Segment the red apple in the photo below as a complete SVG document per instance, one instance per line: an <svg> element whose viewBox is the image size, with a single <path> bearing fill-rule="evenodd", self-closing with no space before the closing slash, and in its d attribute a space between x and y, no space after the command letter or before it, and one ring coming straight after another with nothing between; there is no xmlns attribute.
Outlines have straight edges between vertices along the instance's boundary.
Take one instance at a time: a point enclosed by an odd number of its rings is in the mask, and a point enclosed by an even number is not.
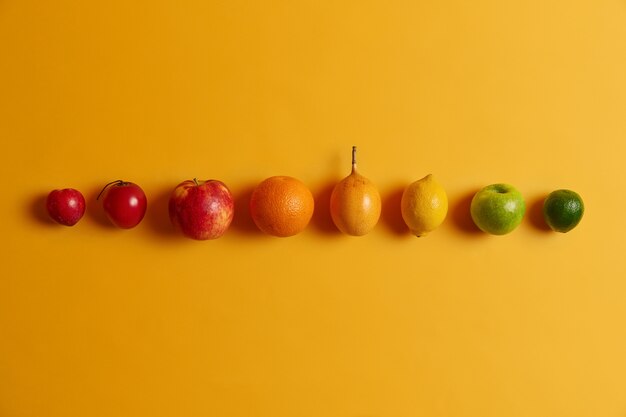
<svg viewBox="0 0 626 417"><path fill-rule="evenodd" d="M234 200L231 193L225 184L217 180L199 181L195 179L182 182L174 189L169 201L169 213L172 224L186 236L193 239L200 240L216 239L222 236L231 224L234 214Z"/></svg>
<svg viewBox="0 0 626 417"><path fill-rule="evenodd" d="M81 219L84 214L86 205L85 200L81 192L75 189L69 188L59 190L54 190L50 192L47 198L46 203L47 210L51 218L58 223L68 226L73 226Z"/></svg>
<svg viewBox="0 0 626 417"><path fill-rule="evenodd" d="M119 228L128 229L135 227L141 222L145 214L147 207L147 199L143 190L137 184L120 180L116 180L106 185L97 197L98 200L104 194L102 201L103 208L107 216L112 223Z"/></svg>

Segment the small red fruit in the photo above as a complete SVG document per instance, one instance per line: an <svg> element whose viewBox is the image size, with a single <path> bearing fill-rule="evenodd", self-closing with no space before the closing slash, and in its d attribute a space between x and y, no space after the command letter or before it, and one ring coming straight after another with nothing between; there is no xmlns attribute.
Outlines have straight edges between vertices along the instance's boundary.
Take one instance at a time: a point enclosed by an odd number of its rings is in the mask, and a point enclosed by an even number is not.
<svg viewBox="0 0 626 417"><path fill-rule="evenodd" d="M143 218L145 214L147 206L147 199L145 194L139 186L131 182L126 182L121 180L117 180L106 185L101 192L97 199L104 193L102 201L103 207L106 214L110 221L119 228L128 229L132 228L139 224Z"/></svg>
<svg viewBox="0 0 626 417"><path fill-rule="evenodd" d="M81 219L84 214L86 205L85 200L81 192L75 189L69 188L59 190L54 190L49 193L46 202L46 208L51 218L57 223L68 226L73 226Z"/></svg>
<svg viewBox="0 0 626 417"><path fill-rule="evenodd" d="M186 236L193 239L200 240L216 239L222 236L230 226L234 215L234 200L231 193L225 184L217 180L199 181L195 179L185 181L176 186L169 200L169 213L172 224Z"/></svg>

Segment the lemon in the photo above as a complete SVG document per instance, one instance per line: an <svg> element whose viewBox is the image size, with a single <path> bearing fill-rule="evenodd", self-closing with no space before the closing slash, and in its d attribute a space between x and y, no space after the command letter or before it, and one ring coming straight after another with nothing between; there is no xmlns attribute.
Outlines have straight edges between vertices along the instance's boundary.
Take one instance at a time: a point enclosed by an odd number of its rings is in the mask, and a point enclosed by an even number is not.
<svg viewBox="0 0 626 417"><path fill-rule="evenodd" d="M575 192L570 190L562 189L551 192L544 202L543 209L544 219L551 229L557 232L566 233L578 225L584 213L584 205L581 197Z"/></svg>
<svg viewBox="0 0 626 417"><path fill-rule="evenodd" d="M448 209L448 200L447 195L444 189L438 182L434 180L431 173L425 177L412 183L404 190L401 201L401 211L403 219L413 234L419 237L421 237L436 229L445 219Z"/></svg>

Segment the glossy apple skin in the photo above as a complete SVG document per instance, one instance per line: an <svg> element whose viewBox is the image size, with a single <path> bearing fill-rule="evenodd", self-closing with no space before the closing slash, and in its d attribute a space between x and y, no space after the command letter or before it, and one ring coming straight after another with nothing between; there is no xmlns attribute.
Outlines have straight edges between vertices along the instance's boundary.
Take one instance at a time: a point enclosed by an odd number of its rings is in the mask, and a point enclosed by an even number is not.
<svg viewBox="0 0 626 417"><path fill-rule="evenodd" d="M147 207L147 199L145 193L138 185L131 182L121 182L107 188L103 200L103 207L106 214L110 221L116 226L123 229L128 229L133 228L141 222L145 214Z"/></svg>
<svg viewBox="0 0 626 417"><path fill-rule="evenodd" d="M85 211L86 205L84 197L80 191L72 188L68 188L64 189L51 191L48 196L46 202L46 207L50 217L57 223L68 226L74 226L83 216Z"/></svg>
<svg viewBox="0 0 626 417"><path fill-rule="evenodd" d="M220 181L216 180L201 181L193 180L187 180L177 185L169 199L169 212L171 223L187 237L197 240L203 240L216 239L224 235L231 223L234 216L234 199L228 187Z"/></svg>
<svg viewBox="0 0 626 417"><path fill-rule="evenodd" d="M520 192L514 187L508 184L493 184L485 187L475 194L472 200L470 208L472 218L475 224L484 232L495 235L503 235L511 232L518 227L522 220L525 213L525 202Z"/></svg>

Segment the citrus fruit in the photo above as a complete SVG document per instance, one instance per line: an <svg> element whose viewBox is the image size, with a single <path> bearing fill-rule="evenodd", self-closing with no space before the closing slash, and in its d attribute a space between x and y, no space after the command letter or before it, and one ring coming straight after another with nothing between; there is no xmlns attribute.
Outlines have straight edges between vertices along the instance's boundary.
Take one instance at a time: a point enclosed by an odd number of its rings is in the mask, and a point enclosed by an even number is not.
<svg viewBox="0 0 626 417"><path fill-rule="evenodd" d="M250 211L253 221L261 231L274 236L287 237L295 235L305 229L311 219L314 209L314 198L309 189L300 180L286 176L275 176L266 179L257 186L253 192L250 201Z"/></svg>
<svg viewBox="0 0 626 417"><path fill-rule="evenodd" d="M526 208L524 199L522 195L516 188L511 185L502 183L497 183L486 186L475 194L472 200L470 208L472 218L475 224L484 232L495 235L504 235L509 233L518 227L522 220L525 213Z"/></svg>
<svg viewBox="0 0 626 417"><path fill-rule="evenodd" d="M419 237L421 237L436 229L444 220L447 214L448 208L448 202L447 195L444 189L438 182L434 180L431 173L425 177L412 183L404 190L401 201L401 209L402 217L412 233Z"/></svg>
<svg viewBox="0 0 626 417"><path fill-rule="evenodd" d="M544 202L543 209L544 218L549 227L553 230L557 232L565 233L571 230L578 225L584 213L584 205L580 195L573 191L565 189L561 189L551 192Z"/></svg>
<svg viewBox="0 0 626 417"><path fill-rule="evenodd" d="M379 219L381 211L381 197L376 187L370 180L363 176L357 171L356 164L356 147L352 148L352 173L336 184L331 195L330 204L330 209L332 220L341 232L354 236L361 236L366 234L374 228Z"/></svg>

